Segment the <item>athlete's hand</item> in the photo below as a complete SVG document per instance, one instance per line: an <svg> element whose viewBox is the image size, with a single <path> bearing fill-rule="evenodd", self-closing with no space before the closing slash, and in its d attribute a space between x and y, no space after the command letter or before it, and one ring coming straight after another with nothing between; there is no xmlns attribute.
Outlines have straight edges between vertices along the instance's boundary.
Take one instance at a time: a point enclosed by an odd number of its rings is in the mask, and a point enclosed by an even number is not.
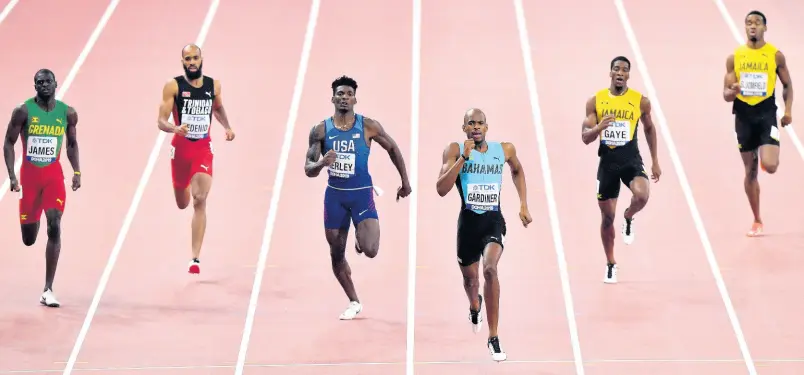
<svg viewBox="0 0 804 375"><path fill-rule="evenodd" d="M532 219L528 209L527 206L522 206L520 210L519 217L523 224L523 226L527 228L528 224L532 223Z"/></svg>
<svg viewBox="0 0 804 375"><path fill-rule="evenodd" d="M78 190L81 186L81 175L75 174L74 175L72 179L72 190L74 191Z"/></svg>
<svg viewBox="0 0 804 375"><path fill-rule="evenodd" d="M329 166L333 164L336 159L337 154L334 150L330 149L324 156L322 160L323 165L325 166Z"/></svg>
<svg viewBox="0 0 804 375"><path fill-rule="evenodd" d="M611 124L616 118L614 115L610 114L605 116L604 116L600 123L597 126L598 129L602 131L603 130L609 127Z"/></svg>
<svg viewBox="0 0 804 375"><path fill-rule="evenodd" d="M234 140L235 136L235 134L231 128L229 128L225 130L226 136L226 141L230 141Z"/></svg>
<svg viewBox="0 0 804 375"><path fill-rule="evenodd" d="M178 127L174 127L173 132L181 136L185 136L188 132L188 125L186 124L182 124L182 125Z"/></svg>
<svg viewBox="0 0 804 375"><path fill-rule="evenodd" d="M792 122L792 115L789 113L785 113L781 119L781 123L782 127L784 127L790 125Z"/></svg>
<svg viewBox="0 0 804 375"><path fill-rule="evenodd" d="M660 168L659 164L654 162L652 165L651 172L652 172L651 177L652 178L654 182L658 182L662 173L661 166Z"/></svg>
<svg viewBox="0 0 804 375"><path fill-rule="evenodd" d="M19 192L20 190L20 185L17 179L15 178L11 178L10 181L10 190L14 192Z"/></svg>
<svg viewBox="0 0 804 375"><path fill-rule="evenodd" d="M471 155L471 151L475 148L475 144L474 140L470 139L467 139L464 143L464 147L463 154L465 157L469 157Z"/></svg>
<svg viewBox="0 0 804 375"><path fill-rule="evenodd" d="M402 186L398 188L397 194L396 201L399 201L400 197L403 198L408 196L412 191L412 189L408 182L403 182Z"/></svg>

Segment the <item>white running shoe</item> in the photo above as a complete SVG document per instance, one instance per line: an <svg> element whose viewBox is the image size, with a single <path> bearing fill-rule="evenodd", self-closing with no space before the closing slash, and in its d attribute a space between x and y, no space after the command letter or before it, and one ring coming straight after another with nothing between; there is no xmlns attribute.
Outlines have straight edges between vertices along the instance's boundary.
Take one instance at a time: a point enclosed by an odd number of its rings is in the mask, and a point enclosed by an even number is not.
<svg viewBox="0 0 804 375"><path fill-rule="evenodd" d="M200 263L197 259L193 259L189 264L188 272L191 274L199 274L200 272Z"/></svg>
<svg viewBox="0 0 804 375"><path fill-rule="evenodd" d="M48 289L40 296L40 304L41 304L48 307L60 307L60 304L52 290Z"/></svg>
<svg viewBox="0 0 804 375"><path fill-rule="evenodd" d="M481 323L483 322L483 299L482 295L478 295L479 301L479 307L478 311L473 311L470 307L469 319L472 325L472 329L474 333L478 333L482 327Z"/></svg>
<svg viewBox="0 0 804 375"><path fill-rule="evenodd" d="M627 246L634 242L634 227L633 223L634 219L633 217L630 219L624 219L622 227L622 233L624 242Z"/></svg>
<svg viewBox="0 0 804 375"><path fill-rule="evenodd" d="M616 284L618 281L617 276L618 272L618 268L617 264L608 264L607 266L606 275L603 281L604 283L611 284Z"/></svg>
<svg viewBox="0 0 804 375"><path fill-rule="evenodd" d="M498 337L496 336L488 339L487 346L491 355L493 360L499 362L507 360L507 355L501 348Z"/></svg>
<svg viewBox="0 0 804 375"><path fill-rule="evenodd" d="M339 320L351 320L355 318L362 310L362 305L360 302L352 301L347 309L340 315Z"/></svg>

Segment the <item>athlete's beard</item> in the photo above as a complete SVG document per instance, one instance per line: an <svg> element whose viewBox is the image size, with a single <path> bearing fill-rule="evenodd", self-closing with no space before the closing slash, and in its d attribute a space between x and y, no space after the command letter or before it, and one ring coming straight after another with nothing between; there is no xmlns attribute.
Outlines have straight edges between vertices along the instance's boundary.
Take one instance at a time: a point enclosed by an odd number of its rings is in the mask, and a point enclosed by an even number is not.
<svg viewBox="0 0 804 375"><path fill-rule="evenodd" d="M752 43L756 43L758 40L759 39L755 36L751 36L749 39Z"/></svg>
<svg viewBox="0 0 804 375"><path fill-rule="evenodd" d="M188 79L193 80L197 79L201 77L203 73L202 72L203 63L202 63L198 65L198 67L197 71L193 72L189 70L187 66L183 66L184 70L185 73Z"/></svg>
<svg viewBox="0 0 804 375"><path fill-rule="evenodd" d="M36 95L40 102L45 104L50 103L54 96L53 94L44 94L40 92L37 92L37 95Z"/></svg>

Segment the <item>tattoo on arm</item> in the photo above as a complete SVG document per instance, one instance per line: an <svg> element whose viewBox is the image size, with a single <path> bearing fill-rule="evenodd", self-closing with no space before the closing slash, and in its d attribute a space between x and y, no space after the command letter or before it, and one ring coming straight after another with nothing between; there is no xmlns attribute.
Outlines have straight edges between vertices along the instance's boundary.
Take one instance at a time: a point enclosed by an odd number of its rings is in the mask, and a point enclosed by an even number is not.
<svg viewBox="0 0 804 375"><path fill-rule="evenodd" d="M318 176L324 165L320 161L322 154L322 144L324 137L324 123L320 123L312 127L308 137L308 149L305 158L305 174L309 177L314 177Z"/></svg>
<svg viewBox="0 0 804 375"><path fill-rule="evenodd" d="M404 158L395 140L388 134L386 132L380 123L373 119L365 118L364 124L372 134L372 140L376 141L382 147L387 151L391 160L397 169L403 184L408 184L408 178Z"/></svg>

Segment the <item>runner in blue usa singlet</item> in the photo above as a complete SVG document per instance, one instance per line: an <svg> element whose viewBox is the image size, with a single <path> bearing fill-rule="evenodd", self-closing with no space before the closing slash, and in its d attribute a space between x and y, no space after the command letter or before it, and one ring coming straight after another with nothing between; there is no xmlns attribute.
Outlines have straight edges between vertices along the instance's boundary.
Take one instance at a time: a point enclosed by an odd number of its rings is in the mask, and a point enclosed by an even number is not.
<svg viewBox="0 0 804 375"><path fill-rule="evenodd" d="M323 154L331 150L336 151L336 159L328 168L329 179L325 195L324 205L325 229L348 229L351 221L356 226L362 221L369 218L378 219L373 194L373 185L371 176L368 170L368 160L371 148L366 143L363 126L363 116L355 113L355 121L353 127L346 131L335 128L332 117L325 120L325 136Z"/></svg>

